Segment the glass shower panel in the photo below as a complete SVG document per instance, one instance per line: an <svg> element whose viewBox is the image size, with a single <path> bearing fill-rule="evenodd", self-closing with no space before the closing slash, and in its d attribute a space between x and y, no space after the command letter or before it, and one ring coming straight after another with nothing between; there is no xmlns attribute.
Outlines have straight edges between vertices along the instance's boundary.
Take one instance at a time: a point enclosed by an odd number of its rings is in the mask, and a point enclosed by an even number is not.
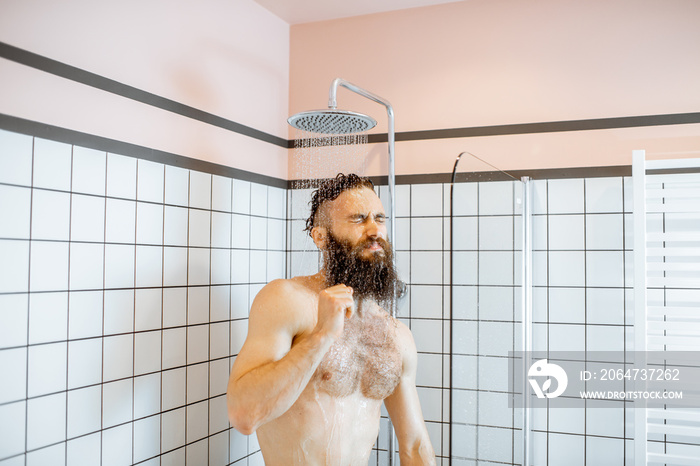
<svg viewBox="0 0 700 466"><path fill-rule="evenodd" d="M514 390L509 382L512 352L521 350L522 338L523 190L524 182L509 179L504 175L498 180L484 180L454 184L453 277L452 295L453 299L452 398L452 433L446 444L452 447L442 464L466 466L487 465L521 465L523 448L522 427L522 409L513 408Z"/></svg>

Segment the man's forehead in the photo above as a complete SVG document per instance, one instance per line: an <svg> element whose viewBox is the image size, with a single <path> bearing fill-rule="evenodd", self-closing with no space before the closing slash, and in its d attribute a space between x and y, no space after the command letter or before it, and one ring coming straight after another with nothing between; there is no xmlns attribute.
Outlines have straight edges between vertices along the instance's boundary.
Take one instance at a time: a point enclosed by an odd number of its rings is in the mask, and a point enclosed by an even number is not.
<svg viewBox="0 0 700 466"><path fill-rule="evenodd" d="M331 202L331 211L335 213L350 215L357 213L365 213L369 212L376 213L384 213L384 209L380 199L372 189L364 187L344 191L336 199Z"/></svg>

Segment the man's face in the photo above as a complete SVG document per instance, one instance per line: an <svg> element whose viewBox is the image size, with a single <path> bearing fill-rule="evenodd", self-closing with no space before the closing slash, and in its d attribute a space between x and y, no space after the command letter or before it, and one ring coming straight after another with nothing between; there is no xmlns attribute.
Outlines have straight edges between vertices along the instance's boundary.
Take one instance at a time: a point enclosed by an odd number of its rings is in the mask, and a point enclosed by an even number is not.
<svg viewBox="0 0 700 466"><path fill-rule="evenodd" d="M329 229L335 239L354 248L362 248L359 252L360 256L366 259L376 255L386 255L385 246L381 245L386 241L387 232L385 212L381 202L373 190L365 187L344 191L334 200L329 202L328 211Z"/></svg>
<svg viewBox="0 0 700 466"><path fill-rule="evenodd" d="M377 196L371 189L362 188L344 192L329 206L327 236L323 246L325 275L329 286L341 283L353 288L355 297L359 299L372 298L381 305L391 306L403 285L398 279L393 263L393 255L390 244L385 240L386 230L384 210Z"/></svg>

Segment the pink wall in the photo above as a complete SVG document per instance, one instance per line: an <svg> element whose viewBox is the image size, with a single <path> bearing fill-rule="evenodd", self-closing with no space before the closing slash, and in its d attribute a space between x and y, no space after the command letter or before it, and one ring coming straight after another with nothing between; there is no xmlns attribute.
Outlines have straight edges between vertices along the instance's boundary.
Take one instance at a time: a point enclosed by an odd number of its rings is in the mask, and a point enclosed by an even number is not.
<svg viewBox="0 0 700 466"><path fill-rule="evenodd" d="M333 79L340 76L389 100L396 111L396 132L696 112L700 109L700 2L689 0L628 0L583 2L575 0L504 1L472 0L450 4L291 26L290 113L326 106L328 87ZM464 149L504 169L630 165L632 149L646 149L649 157L700 156L700 124L623 129L399 142L396 147L396 174L450 173L455 156ZM386 115L382 107L342 89L338 93L338 106L370 114L380 122L374 132L386 132ZM386 173L383 157L371 156L370 174ZM479 170L478 165L463 164L462 170ZM291 162L290 177L295 178L296 162Z"/></svg>
<svg viewBox="0 0 700 466"><path fill-rule="evenodd" d="M290 26L251 0L190 2L88 1L4 0L0 9L0 37L1 41L283 138L293 138L285 118L296 111L326 107L329 82L340 76L393 102L397 132L692 112L700 111L700 3L693 0L626 0L610 1L540 0L535 2L474 0L329 21ZM286 149L61 78L6 60L0 60L0 113L179 154L280 178L297 178L301 168ZM467 150L504 169L629 165L632 149L646 149L650 157L700 156L700 124L623 129L397 142L397 174L449 173L456 153ZM340 88L339 106L371 114L380 122L375 132L387 132L384 108ZM386 174L385 144L373 144L367 156L368 174ZM465 160L460 166L464 170L491 169Z"/></svg>
<svg viewBox="0 0 700 466"><path fill-rule="evenodd" d="M286 138L286 118L288 107L289 25L270 13L252 0L152 1L145 2L134 0L112 1L71 0L58 2L42 0L4 0L0 8L0 41L207 112L279 137ZM287 150L264 142L80 84L6 60L0 60L0 113L187 156L284 179L287 175Z"/></svg>

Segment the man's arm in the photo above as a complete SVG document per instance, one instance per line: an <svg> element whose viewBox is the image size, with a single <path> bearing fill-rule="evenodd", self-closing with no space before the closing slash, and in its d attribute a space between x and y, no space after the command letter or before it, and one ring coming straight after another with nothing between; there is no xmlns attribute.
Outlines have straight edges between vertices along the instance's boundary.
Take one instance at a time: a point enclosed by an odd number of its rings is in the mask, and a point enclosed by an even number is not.
<svg viewBox="0 0 700 466"><path fill-rule="evenodd" d="M401 466L422 465L435 465L435 454L426 428L421 409L415 384L417 363L417 352L413 338L409 329L403 324L399 322L397 330L401 346L403 361L403 369L399 384L391 395L383 401L390 416L399 444L399 452Z"/></svg>
<svg viewBox="0 0 700 466"><path fill-rule="evenodd" d="M308 383L317 367L332 344L342 332L346 307L352 306L352 292L341 289L341 285L322 291L319 296L318 318L312 332L294 342L294 338L304 329L314 325L315 309L304 309L300 306L315 306L314 302L297 295L288 281L278 280L270 283L258 294L251 308L247 338L235 361L228 384L227 395L228 414L232 425L243 434L250 435L261 425L282 415L294 404Z"/></svg>

